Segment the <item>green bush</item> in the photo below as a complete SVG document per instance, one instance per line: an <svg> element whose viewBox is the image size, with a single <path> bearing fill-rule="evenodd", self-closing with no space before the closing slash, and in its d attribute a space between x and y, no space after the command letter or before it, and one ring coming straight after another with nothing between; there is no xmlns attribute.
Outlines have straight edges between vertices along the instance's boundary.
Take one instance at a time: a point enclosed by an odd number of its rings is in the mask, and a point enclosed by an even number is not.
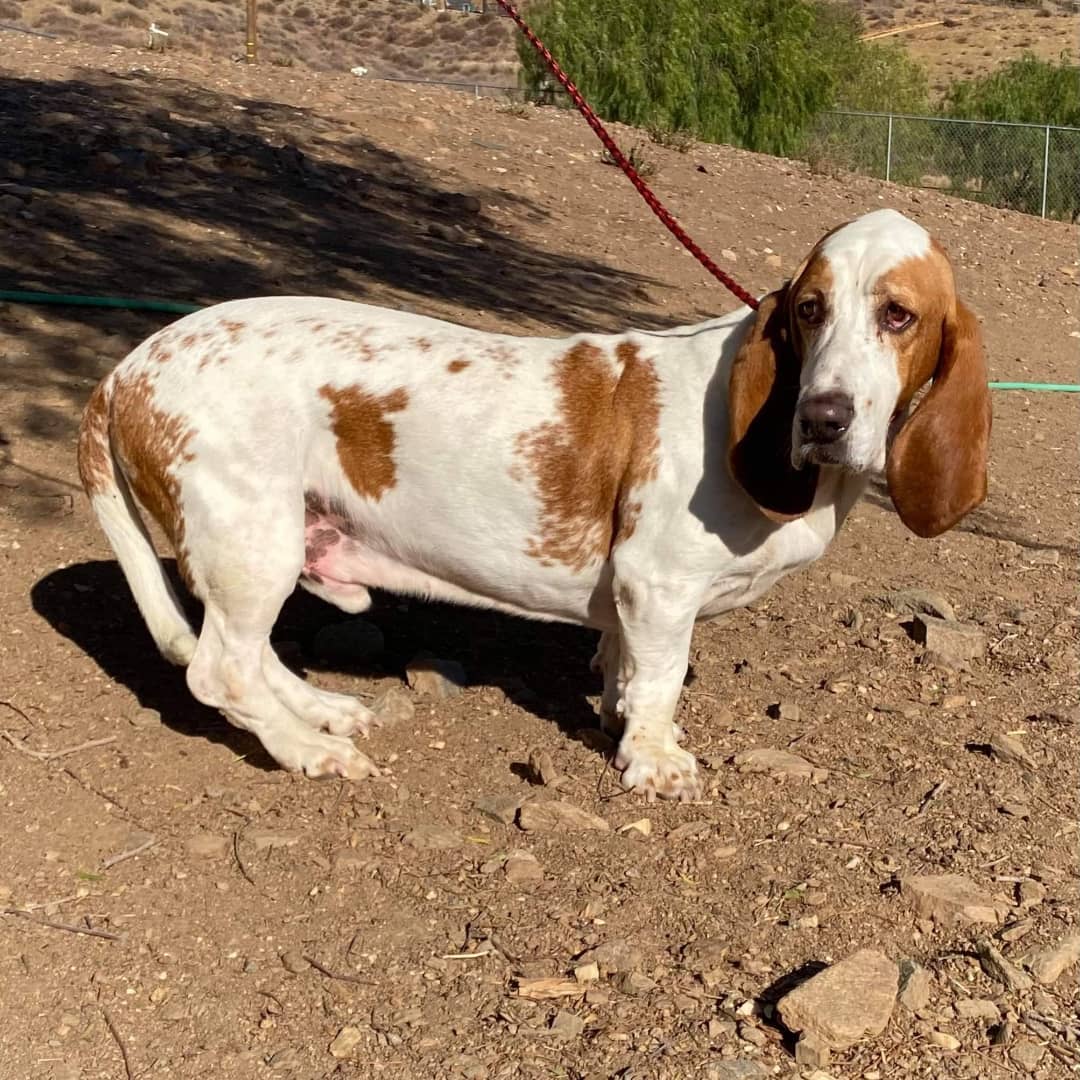
<svg viewBox="0 0 1080 1080"><path fill-rule="evenodd" d="M690 133L706 141L731 143L774 154L797 153L818 113L841 102L848 107L871 108L900 99L905 109L919 107L925 99L925 80L919 68L895 49L860 42L861 20L846 4L805 0L726 0L722 3L693 0L543 0L529 12L535 29L594 106L605 117L644 127ZM526 41L518 41L524 85L533 92L543 86L547 70Z"/></svg>
<svg viewBox="0 0 1080 1080"><path fill-rule="evenodd" d="M1040 60L1029 53L988 75L954 83L946 94L943 110L944 115L960 118L1080 127L1080 67L1065 53L1057 63Z"/></svg>

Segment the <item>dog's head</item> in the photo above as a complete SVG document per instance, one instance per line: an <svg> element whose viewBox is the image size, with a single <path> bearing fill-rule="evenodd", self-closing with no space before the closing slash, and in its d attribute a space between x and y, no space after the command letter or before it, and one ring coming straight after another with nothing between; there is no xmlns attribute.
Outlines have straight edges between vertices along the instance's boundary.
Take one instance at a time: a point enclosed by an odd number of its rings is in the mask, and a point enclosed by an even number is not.
<svg viewBox="0 0 1080 1080"><path fill-rule="evenodd" d="M781 521L798 517L811 507L821 467L864 473L886 470L890 494L902 521L919 536L935 536L952 526L984 499L991 418L986 366L977 319L956 297L952 268L943 249L921 227L893 210L872 212L827 234L782 289L765 297L733 363L729 386L730 421L729 461L736 480L769 518ZM932 386L908 417L913 396L930 380Z"/></svg>

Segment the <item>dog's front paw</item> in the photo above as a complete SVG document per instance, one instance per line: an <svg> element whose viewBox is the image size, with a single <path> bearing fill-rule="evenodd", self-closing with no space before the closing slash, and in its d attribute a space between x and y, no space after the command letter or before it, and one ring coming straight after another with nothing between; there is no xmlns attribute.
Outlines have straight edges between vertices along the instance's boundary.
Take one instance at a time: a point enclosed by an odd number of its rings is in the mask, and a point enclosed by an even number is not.
<svg viewBox="0 0 1080 1080"><path fill-rule="evenodd" d="M624 788L645 795L648 801L653 801L658 797L686 802L697 800L701 796L702 786L695 757L674 743L654 742L631 736L624 736L615 759L615 766L622 770L621 782Z"/></svg>

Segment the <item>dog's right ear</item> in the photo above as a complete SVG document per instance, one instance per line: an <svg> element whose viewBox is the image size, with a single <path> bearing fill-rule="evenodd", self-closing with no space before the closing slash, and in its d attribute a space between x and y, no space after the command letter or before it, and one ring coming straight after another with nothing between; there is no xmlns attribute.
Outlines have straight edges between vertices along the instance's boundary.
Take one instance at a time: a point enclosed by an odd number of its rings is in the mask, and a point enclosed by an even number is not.
<svg viewBox="0 0 1080 1080"><path fill-rule="evenodd" d="M792 463L792 432L800 385L801 360L792 341L787 308L787 286L762 298L753 326L748 330L732 365L729 382L729 468L738 484L768 518L779 523L803 516L812 504L817 487L818 467L812 464L797 470Z"/></svg>

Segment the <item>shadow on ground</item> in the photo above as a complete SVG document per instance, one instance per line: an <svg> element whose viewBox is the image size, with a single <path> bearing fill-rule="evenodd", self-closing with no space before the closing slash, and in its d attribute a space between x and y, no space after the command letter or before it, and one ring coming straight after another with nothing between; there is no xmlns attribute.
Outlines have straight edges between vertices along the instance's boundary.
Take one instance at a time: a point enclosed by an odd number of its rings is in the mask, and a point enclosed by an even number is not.
<svg viewBox="0 0 1080 1080"><path fill-rule="evenodd" d="M464 307L555 332L640 323L637 312L649 281L590 259L543 249L513 236L486 213L495 201L515 220L543 220L544 210L515 194L492 188L447 189L424 163L379 145L352 125L279 103L241 98L138 71L122 74L87 71L80 80L55 82L0 77L0 128L5 132L0 167L0 217L6 240L0 248L0 288L179 300L199 304L263 294L319 294L403 306L411 298L429 309ZM82 405L90 385L137 343L172 317L114 310L0 304L0 337L13 343L3 358L3 385L33 392L35 400L8 424L7 438L26 433L66 442L75 436L70 404Z"/></svg>
<svg viewBox="0 0 1080 1080"><path fill-rule="evenodd" d="M572 734L596 730L597 720L585 696L600 693L600 679L588 670L597 635L579 627L526 621L495 613L376 594L376 607L369 615L385 634L386 650L376 661L336 670L365 677L402 676L407 662L421 651L462 662L473 686L500 686L514 702ZM36 583L31 594L34 611L94 660L108 677L130 689L142 707L159 713L163 722L177 732L222 743L260 767L274 767L251 737L231 727L217 711L201 705L189 694L183 671L161 659L138 612L117 562L94 560L51 572ZM272 637L283 659L301 674L309 670L313 682L319 683L318 670L329 670L311 658L311 641L321 627L347 619L343 613L299 590L286 603ZM199 605L184 594L171 559L165 565L196 626L200 623Z"/></svg>

